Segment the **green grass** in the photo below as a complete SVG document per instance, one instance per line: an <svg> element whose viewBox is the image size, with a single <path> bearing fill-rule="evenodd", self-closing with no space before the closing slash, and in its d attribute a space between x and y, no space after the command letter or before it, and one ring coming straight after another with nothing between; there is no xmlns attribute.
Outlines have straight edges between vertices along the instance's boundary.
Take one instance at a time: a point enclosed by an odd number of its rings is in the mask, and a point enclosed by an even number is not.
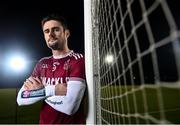
<svg viewBox="0 0 180 125"><path fill-rule="evenodd" d="M25 123L34 124L39 123L39 113L42 102L39 102L32 105L26 106L18 106L16 102L16 89L0 89L0 120L0 124L5 124L18 123L22 124Z"/></svg>
<svg viewBox="0 0 180 125"><path fill-rule="evenodd" d="M141 115L141 116L145 116L145 112L146 112L145 108L147 108L147 113L152 117L158 120L160 120L162 114L166 115L165 116L165 120L169 121L171 123L180 123L180 88L176 88L160 87L156 87L150 86L146 86L142 89L137 89L140 87L135 85L134 89L138 91L136 91L132 92L132 87L129 86L125 88L124 86L111 86L101 89L101 97L104 98L109 98L109 100L105 100L101 99L101 107L106 110L116 113L120 115L117 115L101 110L102 117L107 121L110 123L114 124L121 123L132 123L130 124L137 123L146 123L146 120L143 119L139 117L138 118L132 117L134 116L129 116L129 113L131 115L137 113ZM163 104L164 107L160 106L160 96L162 96L162 100ZM149 119L148 123L157 123ZM160 113L161 109L163 109L164 113ZM162 92L162 95L158 94ZM116 98L112 98L110 97L115 97L116 95ZM130 117L124 117L126 116Z"/></svg>
<svg viewBox="0 0 180 125"><path fill-rule="evenodd" d="M124 93L131 92L132 88L133 87L129 87L125 88L124 86L109 86L109 87L102 89L101 90L101 97L104 98L110 98L116 96L118 97L113 99L107 100L102 100L101 98L101 107L104 109L120 114L119 116L108 113L102 110L101 110L103 118L110 123L114 124L127 123L146 123L146 120L140 118L136 119L135 117L125 117L120 115L124 114L127 115L128 113L131 114L138 113L144 116L145 112L145 106L147 107L148 113L151 116L159 120L160 118L160 110L158 94L159 89L162 93L162 97L164 106L164 113L167 121L171 122L172 123L180 123L180 88L175 88L159 87L161 88L147 86L143 89L138 89L140 87L135 85L134 89L137 89L139 90L134 92L127 94ZM42 102L39 102L32 105L26 106L17 106L16 101L16 89L0 89L0 124L5 123L3 124L19 123L24 124L22 123L34 124L39 122L39 113ZM136 104L137 106L135 110L135 100L133 99L134 95L136 98ZM147 101L144 100L143 95L143 91L145 96L146 100ZM153 123L150 119L148 123ZM147 105L145 105L145 102L147 102ZM129 106L129 111L128 109Z"/></svg>

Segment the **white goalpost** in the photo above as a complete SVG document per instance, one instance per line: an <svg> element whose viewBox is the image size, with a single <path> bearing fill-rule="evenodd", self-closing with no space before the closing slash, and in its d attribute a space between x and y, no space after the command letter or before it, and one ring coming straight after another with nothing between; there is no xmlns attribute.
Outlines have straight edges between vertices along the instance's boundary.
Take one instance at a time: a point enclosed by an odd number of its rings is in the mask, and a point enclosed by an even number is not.
<svg viewBox="0 0 180 125"><path fill-rule="evenodd" d="M91 0L84 0L84 18L85 36L85 57L86 77L87 84L88 98L88 110L86 123L89 124L95 124L95 96L94 92L95 92L94 88L93 77L93 62L92 57L93 59L92 50L92 24L91 19L92 21L91 12Z"/></svg>

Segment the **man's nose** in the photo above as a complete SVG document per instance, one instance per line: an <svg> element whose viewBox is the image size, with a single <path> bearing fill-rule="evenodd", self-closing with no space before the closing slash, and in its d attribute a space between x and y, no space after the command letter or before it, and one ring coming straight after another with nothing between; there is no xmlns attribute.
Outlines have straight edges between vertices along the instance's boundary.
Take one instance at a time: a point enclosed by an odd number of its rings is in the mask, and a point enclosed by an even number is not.
<svg viewBox="0 0 180 125"><path fill-rule="evenodd" d="M49 36L54 36L54 31L52 29L49 33Z"/></svg>

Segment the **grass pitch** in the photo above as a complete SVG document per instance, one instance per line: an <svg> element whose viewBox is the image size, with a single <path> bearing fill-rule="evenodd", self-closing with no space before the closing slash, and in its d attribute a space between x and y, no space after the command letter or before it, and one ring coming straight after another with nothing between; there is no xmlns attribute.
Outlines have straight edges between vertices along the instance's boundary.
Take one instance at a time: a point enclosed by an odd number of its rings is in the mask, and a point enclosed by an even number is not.
<svg viewBox="0 0 180 125"><path fill-rule="evenodd" d="M144 86L144 88L140 88L139 86L132 87L128 86L127 87L121 86L108 86L101 89L101 117L109 123L114 124L135 124L144 123L142 124L149 123L156 123L161 120L163 113L165 119L164 120L170 123L179 124L180 122L180 87L171 87L173 88L168 87ZM13 123L26 124L26 123L31 124L39 124L39 114L42 103L41 101L29 106L18 106L16 102L16 94L18 90L14 89L0 89L0 124L9 124ZM103 120L102 123L106 123Z"/></svg>
<svg viewBox="0 0 180 125"><path fill-rule="evenodd" d="M177 87L166 87L164 86L158 87L154 85L148 85L141 88L139 87L141 86L136 86L132 88L131 86L111 86L103 87L103 89L101 89L101 109L102 123L106 123L107 122L113 124L137 124L142 123L144 124L149 123L151 124L156 123L160 123L163 121L167 123L172 123L176 124L180 123L180 89L177 85Z"/></svg>
<svg viewBox="0 0 180 125"><path fill-rule="evenodd" d="M12 124L17 123L21 124L25 123L32 124L38 124L39 122L39 113L42 102L38 102L32 105L26 106L18 106L16 102L16 94L18 90L14 89L0 89L0 120L0 124Z"/></svg>

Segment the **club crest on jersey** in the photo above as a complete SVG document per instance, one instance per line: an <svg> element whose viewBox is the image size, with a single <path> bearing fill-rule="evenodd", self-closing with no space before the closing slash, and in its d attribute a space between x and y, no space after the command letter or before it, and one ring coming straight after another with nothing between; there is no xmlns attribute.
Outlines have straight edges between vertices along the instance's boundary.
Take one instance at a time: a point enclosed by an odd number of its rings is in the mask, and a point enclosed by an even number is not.
<svg viewBox="0 0 180 125"><path fill-rule="evenodd" d="M69 66L70 59L68 60L64 63L64 68L63 66L64 70L68 70Z"/></svg>
<svg viewBox="0 0 180 125"><path fill-rule="evenodd" d="M47 64L42 64L42 68L44 69L49 67L48 66Z"/></svg>
<svg viewBox="0 0 180 125"><path fill-rule="evenodd" d="M60 65L60 63L58 62L53 62L53 66L52 71L53 73L55 71L58 65Z"/></svg>

